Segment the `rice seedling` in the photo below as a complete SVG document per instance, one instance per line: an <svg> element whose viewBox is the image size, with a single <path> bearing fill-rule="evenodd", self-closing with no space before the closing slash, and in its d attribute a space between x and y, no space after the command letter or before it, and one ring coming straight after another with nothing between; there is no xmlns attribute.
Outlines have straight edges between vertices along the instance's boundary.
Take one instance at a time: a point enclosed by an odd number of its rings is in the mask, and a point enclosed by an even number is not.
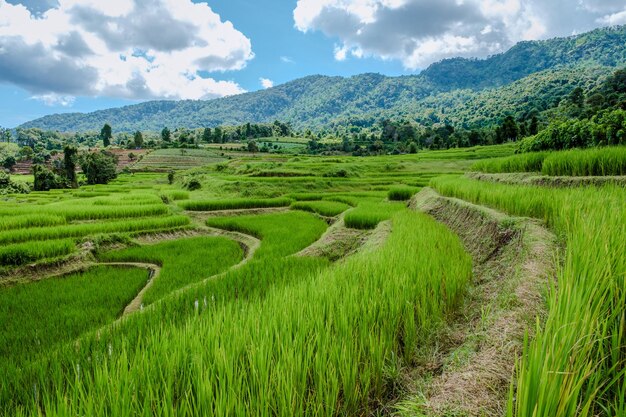
<svg viewBox="0 0 626 417"><path fill-rule="evenodd" d="M388 199L392 201L405 201L410 199L418 190L417 188L402 186L396 186L389 189L388 194Z"/></svg>
<svg viewBox="0 0 626 417"><path fill-rule="evenodd" d="M390 219L393 214L404 209L405 205L402 203L392 202L394 203L382 202L375 203L369 202L362 202L355 208L347 212L344 218L344 221L347 227L358 229L373 229L382 221Z"/></svg>
<svg viewBox="0 0 626 417"><path fill-rule="evenodd" d="M2 328L0 335L0 354L3 359L0 364L0 371L5 379L13 374L21 372L20 368L24 361L29 360L61 344L71 341L88 330L97 328L119 317L124 308L145 284L148 277L146 270L133 268L96 267L83 272L0 289L0 321Z"/></svg>
<svg viewBox="0 0 626 417"><path fill-rule="evenodd" d="M0 216L0 231L31 227L40 227L61 225L66 224L66 220L63 216L42 213L38 214L33 214L6 216Z"/></svg>
<svg viewBox="0 0 626 417"><path fill-rule="evenodd" d="M194 211L210 211L223 210L244 209L258 208L285 207L291 204L292 200L288 198L256 199L238 198L240 199L203 200L190 200L179 203L179 206L185 210Z"/></svg>
<svg viewBox="0 0 626 417"><path fill-rule="evenodd" d="M328 201L299 201L291 204L290 208L295 210L299 210L317 213L323 216L333 217L349 209L351 207L348 205L340 202Z"/></svg>
<svg viewBox="0 0 626 417"><path fill-rule="evenodd" d="M626 190L616 186L562 189L483 183L466 179L444 177L433 180L432 185L441 193L497 208L516 215L535 217L544 220L562 236L566 247L563 262L558 274L558 281L551 290L548 299L549 314L542 329L539 325L534 340L526 344L508 409L508 416L566 417L573 416L619 415L623 410L623 395L626 382L626 354L624 340L626 293L626 207Z"/></svg>
<svg viewBox="0 0 626 417"><path fill-rule="evenodd" d="M0 243L4 244L31 241L38 241L51 239L72 238L91 236L98 234L103 234L160 230L173 229L187 226L190 222L188 218L184 216L169 216L160 218L148 218L132 220L76 224L65 225L41 228L35 227L4 231L0 233Z"/></svg>
<svg viewBox="0 0 626 417"><path fill-rule="evenodd" d="M551 154L548 152L535 152L533 153L527 153L519 154L502 158L489 159L479 161L473 164L471 168L474 171L478 171L488 173L500 173L523 172L541 172L544 160Z"/></svg>
<svg viewBox="0 0 626 417"><path fill-rule="evenodd" d="M260 259L270 257L274 258L287 256L297 252L314 242L327 228L326 222L310 214L298 211L270 214L255 216L227 217L208 218L207 225L212 227L241 232L255 236L262 240L261 247L256 251L255 259Z"/></svg>
<svg viewBox="0 0 626 417"><path fill-rule="evenodd" d="M75 250L75 242L71 239L62 239L58 240L48 240L40 242L29 242L10 245L5 245L0 248L0 265L4 266L16 266L23 265L27 263L48 258L54 258L70 254Z"/></svg>
<svg viewBox="0 0 626 417"><path fill-rule="evenodd" d="M572 150L552 153L543 161L542 173L546 175L595 176L626 175L626 147L610 147L594 149L576 150Z"/></svg>
<svg viewBox="0 0 626 417"><path fill-rule="evenodd" d="M159 276L144 295L144 304L149 304L177 289L225 271L229 267L240 261L243 255L241 247L232 240L219 237L198 237L194 238L182 239L155 244L136 247L99 254L99 259L104 261L121 262L146 262L161 265L162 269Z"/></svg>
<svg viewBox="0 0 626 417"><path fill-rule="evenodd" d="M394 231L379 252L364 253L321 272L309 271L296 282L287 286L274 286L261 294L214 305L210 299L196 298L187 308L191 317L179 326L170 326L167 320L154 321L157 327L142 335L140 346L150 346L149 350L138 349L124 340L116 340L112 355L107 354L109 339L86 341L76 348L63 349L46 364L52 377L45 379L43 373L23 382L39 386L38 406L45 415L59 410L72 414L119 412L123 415L140 414L155 409L177 409L178 415L349 415L367 412L371 403L388 395L395 369L412 360L419 346L429 343L428 335L437 330L449 312L459 305L471 274L471 262L457 238L445 228L424 215L405 211L394 217ZM149 320L149 313L129 318L128 323ZM81 378L76 378L76 363L81 363ZM102 359L89 362L86 357L97 357ZM127 394L129 385L137 397Z"/></svg>
<svg viewBox="0 0 626 417"><path fill-rule="evenodd" d="M97 220L123 218L142 217L164 215L169 213L169 208L163 204L137 205L94 206L64 202L61 204L53 204L41 206L28 206L20 209L20 214L42 214L62 216L68 221L85 220ZM9 207L0 207L0 216L8 216L16 214L14 209Z"/></svg>

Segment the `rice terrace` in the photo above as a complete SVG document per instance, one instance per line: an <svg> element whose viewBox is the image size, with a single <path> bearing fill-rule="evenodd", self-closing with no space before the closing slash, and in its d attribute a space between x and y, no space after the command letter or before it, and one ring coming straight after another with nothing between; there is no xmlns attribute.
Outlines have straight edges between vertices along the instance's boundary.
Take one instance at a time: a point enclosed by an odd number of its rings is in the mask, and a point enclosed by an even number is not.
<svg viewBox="0 0 626 417"><path fill-rule="evenodd" d="M41 101L53 106L94 106L82 112L50 114L0 129L0 401L0 416L171 416L626 417L626 26L618 26L626 10L580 8L593 27L569 38L544 35L522 42L478 2L450 2L448 14L480 15L491 24L475 34L483 45L495 35L511 48L477 58L459 58L416 50L424 61L413 68L405 51L378 55L362 34L377 28L378 19L398 19L397 12L420 18L414 7L436 16L434 2L320 2L301 0L288 7L264 0L259 15L270 18L272 8L289 9L293 39L321 30L320 43L341 39L327 65L390 65L389 60L403 61L402 77L369 73L332 77L309 75L278 85L261 77L262 91L245 92L236 82L211 79L217 71L254 71L243 64L268 52L235 51L227 57L218 56L226 43L247 38L234 26L250 24L228 6L185 0L159 1L154 13L136 0L121 1L114 10L103 3L64 0L44 6L0 0L0 87L25 92L34 115ZM52 83L58 67L97 78L89 88ZM17 64L18 43L40 53L45 68L26 71ZM331 28L337 10L361 22L353 38ZM426 37L405 33L415 42L445 42L458 26L451 25L448 32ZM169 28L147 40L147 17ZM37 42L16 33L20 21L42 36ZM295 54L275 59L296 72L298 60ZM10 125L11 111L25 112L21 104L0 114L1 123ZM75 29L66 35L56 32L61 22ZM523 12L500 5L509 17ZM93 17L109 22L94 30ZM134 78L115 85L132 69ZM247 57L241 65L231 64L240 54ZM365 19L359 8L374 7ZM183 52L200 55L189 63ZM197 37L185 44L188 29ZM231 13L234 24L219 17Z"/></svg>

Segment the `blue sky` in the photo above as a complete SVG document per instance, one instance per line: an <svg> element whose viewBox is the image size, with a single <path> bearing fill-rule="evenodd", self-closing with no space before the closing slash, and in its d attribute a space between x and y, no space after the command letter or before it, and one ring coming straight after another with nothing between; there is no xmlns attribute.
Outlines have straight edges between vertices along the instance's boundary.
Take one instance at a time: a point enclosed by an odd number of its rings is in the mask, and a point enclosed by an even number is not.
<svg viewBox="0 0 626 417"><path fill-rule="evenodd" d="M626 23L626 7L621 0L473 0L278 0L210 0L206 3L187 0L106 0L0 0L0 126L12 127L47 114L63 112L84 112L136 103L147 99L208 99L277 85L306 75L317 74L348 76L366 72L376 72L388 75L414 74L431 63L450 56L483 57L505 50L517 41L569 35L601 26Z"/></svg>

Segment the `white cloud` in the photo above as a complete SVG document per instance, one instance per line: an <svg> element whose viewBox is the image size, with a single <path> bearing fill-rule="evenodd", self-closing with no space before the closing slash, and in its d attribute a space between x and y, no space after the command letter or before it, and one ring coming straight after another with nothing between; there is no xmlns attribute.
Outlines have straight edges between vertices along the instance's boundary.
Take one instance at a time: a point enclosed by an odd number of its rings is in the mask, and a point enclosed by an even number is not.
<svg viewBox="0 0 626 417"><path fill-rule="evenodd" d="M206 3L194 3L190 0L159 0L148 2L141 0L59 0L58 5L41 14L34 15L23 5L13 5L0 0L0 80L21 86L46 103L71 104L67 97L79 95L116 97L138 99L166 98L171 99L196 99L211 98L240 93L245 91L233 81L218 81L200 75L206 72L241 70L254 56L249 39L240 32L228 21L224 22Z"/></svg>
<svg viewBox="0 0 626 417"><path fill-rule="evenodd" d="M407 69L417 70L443 58L454 56L481 57L503 51L518 41L540 39L583 32L603 24L612 25L626 23L626 11L622 0L397 0L298 0L293 16L295 27L302 32L319 31L338 41L333 50L334 58L341 61L350 57L375 57L387 60L400 60Z"/></svg>
<svg viewBox="0 0 626 417"><path fill-rule="evenodd" d="M296 62L291 58L287 56L282 56L281 55L280 60L285 63L292 64Z"/></svg>
<svg viewBox="0 0 626 417"><path fill-rule="evenodd" d="M263 88L266 89L271 88L274 86L274 82L272 80L265 78L260 78L260 82Z"/></svg>
<svg viewBox="0 0 626 417"><path fill-rule="evenodd" d="M613 26L614 25L619 25L626 24L626 9L623 11L604 16L598 21L601 23Z"/></svg>
<svg viewBox="0 0 626 417"><path fill-rule="evenodd" d="M36 95L31 97L32 99L37 100L42 102L48 106L57 106L68 107L72 106L75 100L75 96L66 96L50 93L51 94Z"/></svg>

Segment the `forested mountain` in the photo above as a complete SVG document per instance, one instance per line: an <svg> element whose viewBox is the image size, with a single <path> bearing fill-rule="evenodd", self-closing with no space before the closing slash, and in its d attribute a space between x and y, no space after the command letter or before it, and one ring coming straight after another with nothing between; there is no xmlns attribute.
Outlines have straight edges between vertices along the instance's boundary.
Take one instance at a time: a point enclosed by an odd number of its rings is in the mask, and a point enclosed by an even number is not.
<svg viewBox="0 0 626 417"><path fill-rule="evenodd" d="M276 119L291 123L294 128L316 130L348 125L370 126L384 118L408 118L424 124L445 122L470 126L485 126L510 113L519 116L523 113L541 112L556 106L563 97L578 86L589 92L618 66L626 63L626 26L595 30L578 36L520 43L504 53L485 59L448 59L432 65L418 75L391 77L375 74L366 74L350 77L309 76L265 90L207 101L154 101L86 114L76 113L51 115L27 123L21 126L68 132L98 130L105 123L110 123L116 131L152 130L159 131L165 126L190 128L270 122Z"/></svg>

